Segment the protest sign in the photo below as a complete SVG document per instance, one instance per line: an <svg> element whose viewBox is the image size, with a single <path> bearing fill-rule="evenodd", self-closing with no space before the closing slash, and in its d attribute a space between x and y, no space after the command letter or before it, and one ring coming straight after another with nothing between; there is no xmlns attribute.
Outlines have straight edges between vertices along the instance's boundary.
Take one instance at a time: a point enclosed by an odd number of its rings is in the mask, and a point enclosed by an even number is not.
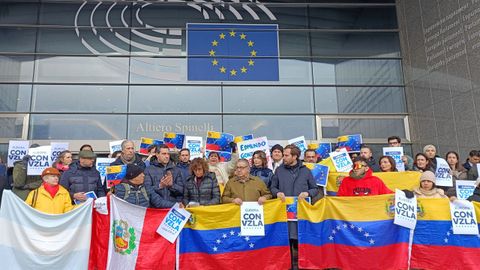
<svg viewBox="0 0 480 270"><path fill-rule="evenodd" d="M404 171L405 171L405 167L402 158L404 156L403 147L384 147L383 150L383 155L392 157L395 161L395 163L396 167L399 172Z"/></svg>
<svg viewBox="0 0 480 270"><path fill-rule="evenodd" d="M50 143L51 149L51 153L50 158L51 164L56 161L61 152L68 150L69 146L69 143L67 142L52 142Z"/></svg>
<svg viewBox="0 0 480 270"><path fill-rule="evenodd" d="M174 243L183 228L190 217L191 214L186 210L182 208L180 208L177 202L170 210L167 214L158 228L156 232L172 243Z"/></svg>
<svg viewBox="0 0 480 270"><path fill-rule="evenodd" d="M290 197L285 197L286 209L287 213L287 217L288 221L297 221L297 215L298 201L298 197L294 196ZM309 203L311 203L311 199L312 198L308 197L304 199Z"/></svg>
<svg viewBox="0 0 480 270"><path fill-rule="evenodd" d="M259 137L261 138L257 138L245 141L239 142L237 145L237 149L239 154L239 158L241 159L245 159L249 160L252 165L252 160L253 154L254 152L259 150L265 152L267 159L267 163L270 167L271 165L271 160L267 137Z"/></svg>
<svg viewBox="0 0 480 270"><path fill-rule="evenodd" d="M228 152L220 151L208 151L207 149L206 153L205 153L207 158L209 157L211 152L215 152L219 154L220 158L220 162L227 162L231 160L232 153Z"/></svg>
<svg viewBox="0 0 480 270"><path fill-rule="evenodd" d="M435 171L436 185L439 186L453 187L453 182L452 178L451 171L449 164L442 158L436 158L437 162L437 167Z"/></svg>
<svg viewBox="0 0 480 270"><path fill-rule="evenodd" d="M345 148L349 153L352 152L360 152L360 150L362 143L362 135L360 134L355 134L353 135L345 135L337 137L337 141L336 148Z"/></svg>
<svg viewBox="0 0 480 270"><path fill-rule="evenodd" d="M49 146L42 146L40 147L34 148L30 148L28 152L30 158L28 161L27 175L41 175L42 171L47 168L51 166L50 157L51 151L51 147Z"/></svg>
<svg viewBox="0 0 480 270"><path fill-rule="evenodd" d="M456 180L455 182L456 186L456 190L457 198L460 199L466 200L468 197L472 196L475 188L475 182L477 181L471 180Z"/></svg>
<svg viewBox="0 0 480 270"><path fill-rule="evenodd" d="M227 152L231 153L232 151L230 144L234 140L234 136L230 134L226 133L212 131L208 131L207 133L206 144L206 150L223 152Z"/></svg>
<svg viewBox="0 0 480 270"><path fill-rule="evenodd" d="M109 146L110 154L111 154L117 151L121 151L122 149L121 150L121 145L123 141L124 140L116 140L118 141L113 141L109 142Z"/></svg>
<svg viewBox="0 0 480 270"><path fill-rule="evenodd" d="M452 222L453 234L478 235L479 235L479 231L475 212L473 204L471 202L463 200L457 200L450 203L450 207Z"/></svg>
<svg viewBox="0 0 480 270"><path fill-rule="evenodd" d="M107 188L110 188L120 183L125 176L126 174L126 165L118 165L114 166L107 166L106 169L106 174Z"/></svg>
<svg viewBox="0 0 480 270"><path fill-rule="evenodd" d="M342 148L339 152L333 152L329 154L337 172L349 172L352 168L353 163L346 149Z"/></svg>
<svg viewBox="0 0 480 270"><path fill-rule="evenodd" d="M149 147L153 145L160 145L164 143L162 140L158 140L150 138L142 137L141 140L139 154L145 155L149 155L148 150Z"/></svg>
<svg viewBox="0 0 480 270"><path fill-rule="evenodd" d="M96 161L96 169L99 171L102 182L102 184L104 183L106 176L106 167L110 166L111 163L115 161L115 158L97 158Z"/></svg>
<svg viewBox="0 0 480 270"><path fill-rule="evenodd" d="M93 200L97 199L97 197L94 191L89 191L84 194L87 198L88 201L88 198L95 199ZM74 199L74 203L76 204L80 204L86 202L84 201Z"/></svg>
<svg viewBox="0 0 480 270"><path fill-rule="evenodd" d="M416 225L417 219L417 203L416 196L410 199L406 197L404 192L396 188L395 193L395 209L394 224L414 230Z"/></svg>
<svg viewBox="0 0 480 270"><path fill-rule="evenodd" d="M240 136L236 136L234 139L234 142L237 143L244 141L250 140L254 138L253 134L249 134L249 135Z"/></svg>
<svg viewBox="0 0 480 270"><path fill-rule="evenodd" d="M309 149L315 150L318 159L319 158L324 159L329 157L329 153L332 152L331 145L330 143L311 143L306 147Z"/></svg>
<svg viewBox="0 0 480 270"><path fill-rule="evenodd" d="M202 154L201 150L203 138L202 137L192 136L186 136L185 142L185 146L190 152L190 160L192 160L195 158L202 158Z"/></svg>
<svg viewBox="0 0 480 270"><path fill-rule="evenodd" d="M307 151L307 144L304 136L299 136L301 137L298 137L288 140L288 144L292 144L297 146L300 150L301 153L299 158L302 159L303 159L304 153L306 149Z"/></svg>
<svg viewBox="0 0 480 270"><path fill-rule="evenodd" d="M263 205L259 205L258 202L243 202L241 206L241 236L265 236L264 218Z"/></svg>
<svg viewBox="0 0 480 270"><path fill-rule="evenodd" d="M323 165L316 163L303 163L311 172L318 186L326 186L328 178L329 168L328 166Z"/></svg>
<svg viewBox="0 0 480 270"><path fill-rule="evenodd" d="M172 132L164 132L164 143L171 149L177 148L178 149L182 149L184 142L185 138L185 134L176 133Z"/></svg>
<svg viewBox="0 0 480 270"><path fill-rule="evenodd" d="M10 140L9 143L8 151L7 164L8 167L13 167L15 161L19 161L22 160L25 155L27 155L29 147L29 141L18 141Z"/></svg>

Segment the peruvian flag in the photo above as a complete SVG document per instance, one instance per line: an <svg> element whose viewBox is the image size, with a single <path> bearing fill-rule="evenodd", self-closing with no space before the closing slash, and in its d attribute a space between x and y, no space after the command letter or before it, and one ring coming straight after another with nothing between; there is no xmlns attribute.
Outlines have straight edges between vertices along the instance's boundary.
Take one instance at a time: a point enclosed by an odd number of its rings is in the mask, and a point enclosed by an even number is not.
<svg viewBox="0 0 480 270"><path fill-rule="evenodd" d="M114 196L110 196L111 200L110 210L110 233L108 251L107 269L175 269L175 244L171 243L157 233L157 229L168 212L169 209L157 209L145 208L128 203Z"/></svg>

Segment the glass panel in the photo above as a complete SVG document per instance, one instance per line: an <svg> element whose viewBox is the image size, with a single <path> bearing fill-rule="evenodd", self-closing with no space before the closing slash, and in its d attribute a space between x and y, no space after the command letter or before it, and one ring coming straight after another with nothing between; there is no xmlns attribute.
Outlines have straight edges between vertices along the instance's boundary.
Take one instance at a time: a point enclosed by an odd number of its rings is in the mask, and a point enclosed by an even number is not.
<svg viewBox="0 0 480 270"><path fill-rule="evenodd" d="M283 57L299 56L300 57L307 57L311 55L309 43L309 32L303 31L279 31L279 41L280 55Z"/></svg>
<svg viewBox="0 0 480 270"><path fill-rule="evenodd" d="M223 130L222 129L221 115L131 115L129 118L128 138L133 139L139 139L142 137L147 137L151 138L162 139L165 132L172 132L181 133L192 136L200 136L205 137L208 130L219 131Z"/></svg>
<svg viewBox="0 0 480 270"><path fill-rule="evenodd" d="M33 94L34 96L32 107L32 111L39 112L101 112L116 113L127 112L127 86L105 86L83 85L35 85Z"/></svg>
<svg viewBox="0 0 480 270"><path fill-rule="evenodd" d="M0 126L3 128L0 128L0 138L8 138L6 139L21 138L22 136L22 132L24 119L24 115L21 115L17 116L4 116L0 117Z"/></svg>
<svg viewBox="0 0 480 270"><path fill-rule="evenodd" d="M61 82L76 83L88 82L107 83L128 83L128 69L129 59L125 57L78 57L56 56L54 57L42 57L37 59L37 71L35 75L35 82Z"/></svg>
<svg viewBox="0 0 480 270"><path fill-rule="evenodd" d="M33 72L33 56L14 56L0 55L0 82L32 82Z"/></svg>
<svg viewBox="0 0 480 270"><path fill-rule="evenodd" d="M311 32L312 40L312 54L315 56L331 56L354 57L400 57L400 51L398 33L333 33Z"/></svg>
<svg viewBox="0 0 480 270"><path fill-rule="evenodd" d="M362 59L340 60L332 60L316 59L313 63L313 67L315 80L315 84L326 84L349 85L399 85L403 84L401 64L400 60L374 59Z"/></svg>
<svg viewBox="0 0 480 270"><path fill-rule="evenodd" d="M42 3L40 14L40 24L45 25L58 25L75 26L75 23L80 26L101 26L103 27L108 26L108 22L112 27L124 27L123 20L128 26L131 20L130 15L130 4L121 2L91 3L86 4L86 0L84 3Z"/></svg>
<svg viewBox="0 0 480 270"><path fill-rule="evenodd" d="M278 116L260 115L250 116L240 115L236 116L232 115L224 115L224 131L230 133L237 135L251 134L252 132L255 137L266 136L272 140L286 140L301 136L305 136L306 139L310 140L315 139L315 122L313 116Z"/></svg>
<svg viewBox="0 0 480 270"><path fill-rule="evenodd" d="M11 52L26 53L30 53L34 52L35 48L36 29L30 28L0 28L0 52Z"/></svg>
<svg viewBox="0 0 480 270"><path fill-rule="evenodd" d="M116 29L114 33L108 29L79 28L78 32L73 28L68 29L40 29L39 32L37 51L43 53L70 54L93 54L128 55L130 48L130 32L126 29Z"/></svg>
<svg viewBox="0 0 480 270"><path fill-rule="evenodd" d="M337 138L338 136L352 134L362 134L363 138L378 138L384 140L390 136L395 135L405 139L405 127L403 119L351 119L321 119L322 127L322 134L323 138Z"/></svg>
<svg viewBox="0 0 480 270"><path fill-rule="evenodd" d="M162 29L131 29L131 50L132 54L141 55L151 55L174 56L186 56L186 31L179 29L168 29L164 28Z"/></svg>
<svg viewBox="0 0 480 270"><path fill-rule="evenodd" d="M4 84L0 84L0 111L5 112L28 112L30 109L31 90L32 86L30 85L5 84Z"/></svg>
<svg viewBox="0 0 480 270"><path fill-rule="evenodd" d="M48 114L43 114L39 115L33 114L31 116L30 132L29 139L50 140L50 139L71 140L119 140L124 138L126 133L126 115L90 115L78 114L70 115Z"/></svg>
<svg viewBox="0 0 480 270"><path fill-rule="evenodd" d="M38 4L34 3L2 3L0 6L0 24L16 24L35 25L37 22Z"/></svg>
<svg viewBox="0 0 480 270"><path fill-rule="evenodd" d="M223 100L224 112L231 113L280 113L284 112L289 113L313 113L312 87L224 87L223 96Z"/></svg>
<svg viewBox="0 0 480 270"><path fill-rule="evenodd" d="M315 98L316 112L319 113L406 113L406 107L404 89L401 87L315 87Z"/></svg>
<svg viewBox="0 0 480 270"><path fill-rule="evenodd" d="M216 86L132 86L131 85L129 101L130 103L129 112L142 113L221 113L221 94L220 87Z"/></svg>
<svg viewBox="0 0 480 270"><path fill-rule="evenodd" d="M310 7L310 28L335 29L394 29L398 28L395 6L391 6L387 7L356 7L340 8Z"/></svg>

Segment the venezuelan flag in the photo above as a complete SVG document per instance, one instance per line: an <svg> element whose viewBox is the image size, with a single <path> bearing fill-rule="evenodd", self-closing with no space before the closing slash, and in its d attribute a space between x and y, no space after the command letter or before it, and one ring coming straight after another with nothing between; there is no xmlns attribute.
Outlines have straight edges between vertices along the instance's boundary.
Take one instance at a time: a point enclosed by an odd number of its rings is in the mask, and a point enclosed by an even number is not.
<svg viewBox="0 0 480 270"><path fill-rule="evenodd" d="M332 268L351 269L408 269L408 252L409 230L393 224L394 211L394 196L388 195L367 197L326 197L312 206L301 199L298 207L299 268L314 269Z"/></svg>
<svg viewBox="0 0 480 270"><path fill-rule="evenodd" d="M411 262L411 268L430 269L479 269L480 261L480 235L453 235L449 201L448 199L418 199L418 204L419 212L413 240ZM479 221L480 213L480 203L474 203L477 219Z"/></svg>
<svg viewBox="0 0 480 270"><path fill-rule="evenodd" d="M164 132L164 143L171 149L175 148L180 149L183 147L185 136L184 134L175 133L171 132Z"/></svg>
<svg viewBox="0 0 480 270"><path fill-rule="evenodd" d="M163 141L159 140L155 140L151 138L147 138L143 137L141 139L140 149L139 153L144 155L148 155L148 147L150 147L152 145L159 145L163 144Z"/></svg>
<svg viewBox="0 0 480 270"><path fill-rule="evenodd" d="M114 166L110 166L106 167L106 174L107 188L110 188L120 183L125 176L126 174L126 165L118 165Z"/></svg>
<svg viewBox="0 0 480 270"><path fill-rule="evenodd" d="M288 229L285 204L278 200L266 201L264 206L265 236L245 237L240 236L240 207L233 204L228 204L213 206L189 208L194 220L193 224L187 224L180 234L179 243L179 269L271 269L290 269L290 257Z"/></svg>
<svg viewBox="0 0 480 270"><path fill-rule="evenodd" d="M212 131L208 131L207 133L206 144L206 150L232 152L232 150L230 146L230 142L233 142L234 138L231 134Z"/></svg>

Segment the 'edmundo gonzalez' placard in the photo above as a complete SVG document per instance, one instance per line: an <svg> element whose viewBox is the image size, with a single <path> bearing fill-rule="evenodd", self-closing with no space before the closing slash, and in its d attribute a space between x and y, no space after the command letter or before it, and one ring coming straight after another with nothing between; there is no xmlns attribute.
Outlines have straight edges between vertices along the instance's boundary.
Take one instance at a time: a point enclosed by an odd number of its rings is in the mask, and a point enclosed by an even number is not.
<svg viewBox="0 0 480 270"><path fill-rule="evenodd" d="M264 220L264 216L263 205L259 205L258 202L243 202L241 206L241 236L265 236Z"/></svg>
<svg viewBox="0 0 480 270"><path fill-rule="evenodd" d="M267 158L268 164L271 164L270 154L267 137L259 137L261 138L257 138L245 141L239 142L237 145L240 160L241 159L245 159L249 160L253 157L253 153L256 151L260 150L264 152L265 152Z"/></svg>

